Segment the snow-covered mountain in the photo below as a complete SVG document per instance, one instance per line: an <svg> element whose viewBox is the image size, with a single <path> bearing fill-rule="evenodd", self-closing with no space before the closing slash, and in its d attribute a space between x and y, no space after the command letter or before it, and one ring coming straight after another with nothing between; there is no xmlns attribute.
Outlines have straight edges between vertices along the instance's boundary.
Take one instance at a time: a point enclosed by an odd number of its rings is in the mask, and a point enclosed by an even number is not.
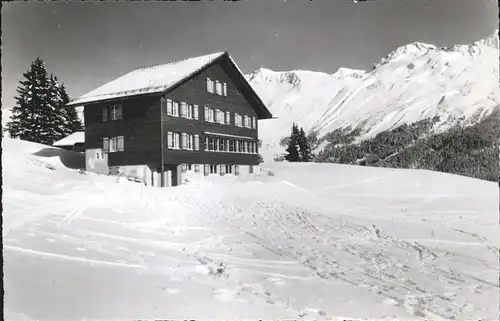
<svg viewBox="0 0 500 321"><path fill-rule="evenodd" d="M441 120L437 125L436 130L445 130L458 121L472 123L485 116L499 104L500 99L498 59L498 31L490 36L469 45L458 45L447 48L439 48L433 45L416 42L398 48L378 62L371 71L353 70L341 67L335 74L298 70L282 72L259 68L246 77L276 118L259 122L264 153L282 152L279 140L289 134L292 123L296 122L307 131L317 131L320 137L340 127L360 127L364 130L361 138L367 138L400 125L439 115Z"/></svg>

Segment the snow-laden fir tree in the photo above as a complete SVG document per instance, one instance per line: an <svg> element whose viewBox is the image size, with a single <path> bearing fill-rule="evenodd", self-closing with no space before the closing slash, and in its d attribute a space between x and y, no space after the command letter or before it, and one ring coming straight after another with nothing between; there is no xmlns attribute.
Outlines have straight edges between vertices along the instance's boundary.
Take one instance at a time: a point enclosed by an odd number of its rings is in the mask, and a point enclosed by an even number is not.
<svg viewBox="0 0 500 321"><path fill-rule="evenodd" d="M57 79L58 78L54 76L56 84L56 89L58 93L58 106L62 114L64 121L62 127L64 131L66 136L71 134L77 131L82 131L83 127L81 122L74 107L62 108L64 106L70 101L69 95L67 93L64 84L60 84Z"/></svg>
<svg viewBox="0 0 500 321"><path fill-rule="evenodd" d="M309 142L308 138L304 131L302 127L301 127L299 132L298 139L297 143L299 147L299 151L300 161L303 162L311 162L313 158L311 146Z"/></svg>
<svg viewBox="0 0 500 321"><path fill-rule="evenodd" d="M74 128L79 128L73 120L72 115L69 115L67 110L59 108L69 100L63 86L59 84L56 78L48 73L41 58L37 57L32 63L29 70L23 74L24 79L20 81L20 83L17 89L18 94L15 98L16 104L12 109L11 121L7 124L6 129L9 133L11 137L40 143L50 145L56 141L74 132Z"/></svg>
<svg viewBox="0 0 500 321"><path fill-rule="evenodd" d="M294 123L292 127L292 131L289 139L287 145L286 149L287 155L285 155L285 159L290 162L296 162L300 161L299 146L298 142L300 133L297 125Z"/></svg>

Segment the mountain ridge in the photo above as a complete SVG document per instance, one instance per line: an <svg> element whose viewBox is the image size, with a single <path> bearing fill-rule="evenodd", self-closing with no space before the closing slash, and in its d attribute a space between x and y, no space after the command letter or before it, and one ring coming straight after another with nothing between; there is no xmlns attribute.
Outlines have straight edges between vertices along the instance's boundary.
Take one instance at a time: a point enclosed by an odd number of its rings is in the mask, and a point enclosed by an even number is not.
<svg viewBox="0 0 500 321"><path fill-rule="evenodd" d="M442 120L433 127L436 132L444 131L458 124L473 124L489 115L500 102L500 91L498 87L498 30L489 36L473 43L442 47L418 42L414 42L397 48L383 58L368 71L345 68L340 68L333 74L305 70L275 71L264 67L255 70L246 76L250 83L277 119L259 122L260 135L263 141L262 150L264 159L269 159L283 151L278 142L289 133L292 123L296 122L309 132L315 132L321 137L339 128L349 127L362 129L359 140L370 138L381 132L393 129L398 126L437 116Z"/></svg>

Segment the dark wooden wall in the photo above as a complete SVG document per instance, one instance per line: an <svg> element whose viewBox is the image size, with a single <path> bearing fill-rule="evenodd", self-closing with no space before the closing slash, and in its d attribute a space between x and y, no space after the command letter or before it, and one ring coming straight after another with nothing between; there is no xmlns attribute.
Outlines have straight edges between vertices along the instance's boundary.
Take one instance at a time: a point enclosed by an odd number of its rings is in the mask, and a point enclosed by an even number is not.
<svg viewBox="0 0 500 321"><path fill-rule="evenodd" d="M85 149L102 148L102 137L124 136L124 152L113 152L108 154L108 162L110 166L152 164L159 163L160 157L160 144L161 140L160 135L160 98L157 96L147 96L120 101L123 109L123 119L119 120L109 120L105 122L102 121L102 111L103 107L111 103L87 105L84 110L85 124Z"/></svg>
<svg viewBox="0 0 500 321"><path fill-rule="evenodd" d="M168 99L183 101L189 104L197 104L199 108L199 120L168 116L164 113L163 124L165 133L169 131L196 134L200 135L200 151L170 150L164 149L164 159L166 163L173 164L185 163L192 164L229 164L256 165L258 161L258 155L204 151L204 137L203 132L221 133L254 138L256 143L258 139L258 130L234 126L234 113L258 118L256 112L237 88L230 77L232 72L224 60L219 63L213 65L166 95ZM231 112L231 125L204 122L204 106ZM227 96L210 93L206 90L206 77L227 83Z"/></svg>

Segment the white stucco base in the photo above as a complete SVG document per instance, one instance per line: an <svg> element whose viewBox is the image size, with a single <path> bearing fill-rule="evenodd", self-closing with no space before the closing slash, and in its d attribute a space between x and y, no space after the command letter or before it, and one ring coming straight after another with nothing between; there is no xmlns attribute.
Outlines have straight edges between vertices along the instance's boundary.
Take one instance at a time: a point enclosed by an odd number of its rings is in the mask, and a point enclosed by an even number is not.
<svg viewBox="0 0 500 321"><path fill-rule="evenodd" d="M102 152L102 149L88 149L85 151L86 167L86 171L92 172L100 174L109 174L108 159L108 155Z"/></svg>

